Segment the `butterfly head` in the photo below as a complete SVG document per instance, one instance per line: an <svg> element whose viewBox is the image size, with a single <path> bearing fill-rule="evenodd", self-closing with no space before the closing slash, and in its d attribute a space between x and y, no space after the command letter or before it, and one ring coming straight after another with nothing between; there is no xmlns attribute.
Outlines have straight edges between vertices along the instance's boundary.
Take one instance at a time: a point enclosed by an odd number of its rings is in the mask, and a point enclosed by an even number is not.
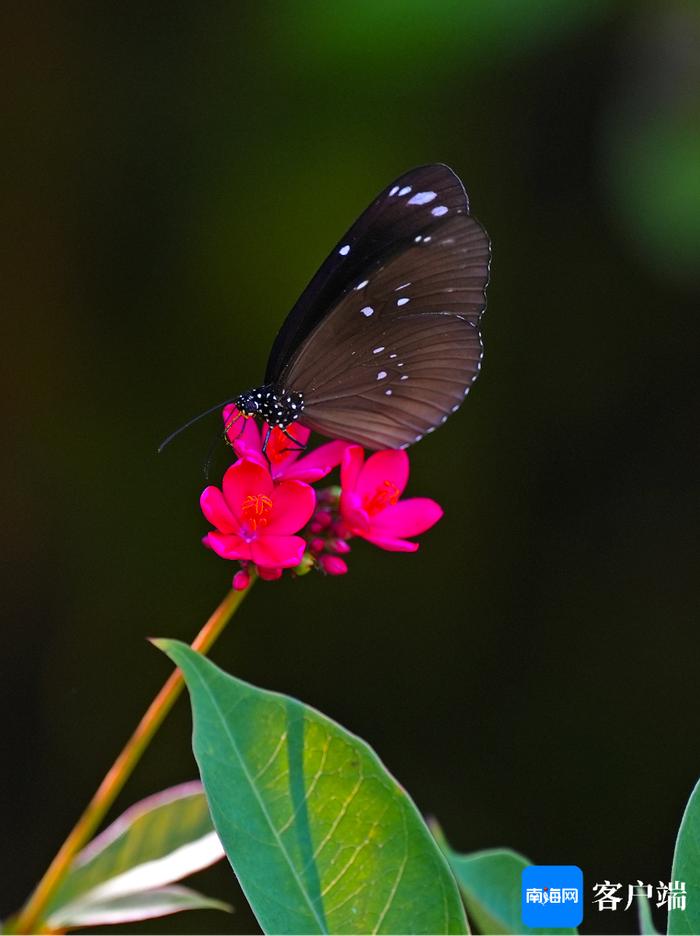
<svg viewBox="0 0 700 936"><path fill-rule="evenodd" d="M247 418L252 416L256 416L260 413L262 402L259 391L257 393L251 390L239 395L235 400L235 405L241 415Z"/></svg>

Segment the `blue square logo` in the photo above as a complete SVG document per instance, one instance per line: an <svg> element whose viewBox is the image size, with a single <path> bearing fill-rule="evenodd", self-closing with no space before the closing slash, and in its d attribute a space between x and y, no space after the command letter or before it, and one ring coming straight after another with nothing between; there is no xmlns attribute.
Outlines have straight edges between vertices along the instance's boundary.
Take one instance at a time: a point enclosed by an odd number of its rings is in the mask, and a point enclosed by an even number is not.
<svg viewBox="0 0 700 936"><path fill-rule="evenodd" d="M572 928L580 925L583 918L583 875L581 869L576 866L530 866L522 870L522 922L524 926L535 928Z"/></svg>

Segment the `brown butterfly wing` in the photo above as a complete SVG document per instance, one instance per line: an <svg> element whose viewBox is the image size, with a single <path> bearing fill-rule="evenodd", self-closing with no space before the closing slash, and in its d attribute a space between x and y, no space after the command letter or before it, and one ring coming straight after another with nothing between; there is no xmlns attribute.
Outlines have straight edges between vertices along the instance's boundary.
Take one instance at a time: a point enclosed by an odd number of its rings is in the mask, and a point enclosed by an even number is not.
<svg viewBox="0 0 700 936"><path fill-rule="evenodd" d="M411 169L385 187L337 243L310 282L285 320L274 342L268 361L265 382L278 385L282 372L304 340L349 289L377 266L412 243L415 236L422 234L429 235L431 226L438 226L443 218L469 213L468 197L460 180L450 168L440 163Z"/></svg>
<svg viewBox="0 0 700 936"><path fill-rule="evenodd" d="M467 214L446 212L440 222L413 236L412 241L356 282L307 336L280 375L279 386L304 394L303 424L323 435L348 439L372 449L406 447L436 428L458 409L479 373L483 352L478 323L485 307L485 291L489 276L490 246L486 232Z"/></svg>

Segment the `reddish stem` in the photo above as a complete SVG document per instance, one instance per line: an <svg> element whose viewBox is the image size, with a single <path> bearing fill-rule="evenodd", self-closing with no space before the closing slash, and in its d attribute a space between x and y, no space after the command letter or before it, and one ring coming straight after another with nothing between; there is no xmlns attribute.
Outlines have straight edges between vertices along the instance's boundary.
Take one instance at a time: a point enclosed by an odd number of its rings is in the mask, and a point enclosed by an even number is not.
<svg viewBox="0 0 700 936"><path fill-rule="evenodd" d="M38 932L45 912L57 889L69 871L75 857L91 838L115 800L182 690L184 683L181 670L174 670L150 705L133 733L109 770L80 818L62 845L26 904L12 924L12 932L23 934ZM245 591L230 591L202 628L191 645L193 649L206 654L225 627L252 586L253 580Z"/></svg>

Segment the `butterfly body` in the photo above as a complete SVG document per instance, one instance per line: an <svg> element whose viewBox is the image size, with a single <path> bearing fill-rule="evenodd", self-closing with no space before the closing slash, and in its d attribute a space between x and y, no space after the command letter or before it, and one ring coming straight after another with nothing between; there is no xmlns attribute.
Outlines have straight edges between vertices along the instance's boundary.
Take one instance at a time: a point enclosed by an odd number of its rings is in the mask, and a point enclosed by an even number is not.
<svg viewBox="0 0 700 936"><path fill-rule="evenodd" d="M239 413L246 417L256 417L269 426L285 429L302 416L304 408L304 401L301 393L278 388L271 384L267 384L250 390L238 396L234 402Z"/></svg>

